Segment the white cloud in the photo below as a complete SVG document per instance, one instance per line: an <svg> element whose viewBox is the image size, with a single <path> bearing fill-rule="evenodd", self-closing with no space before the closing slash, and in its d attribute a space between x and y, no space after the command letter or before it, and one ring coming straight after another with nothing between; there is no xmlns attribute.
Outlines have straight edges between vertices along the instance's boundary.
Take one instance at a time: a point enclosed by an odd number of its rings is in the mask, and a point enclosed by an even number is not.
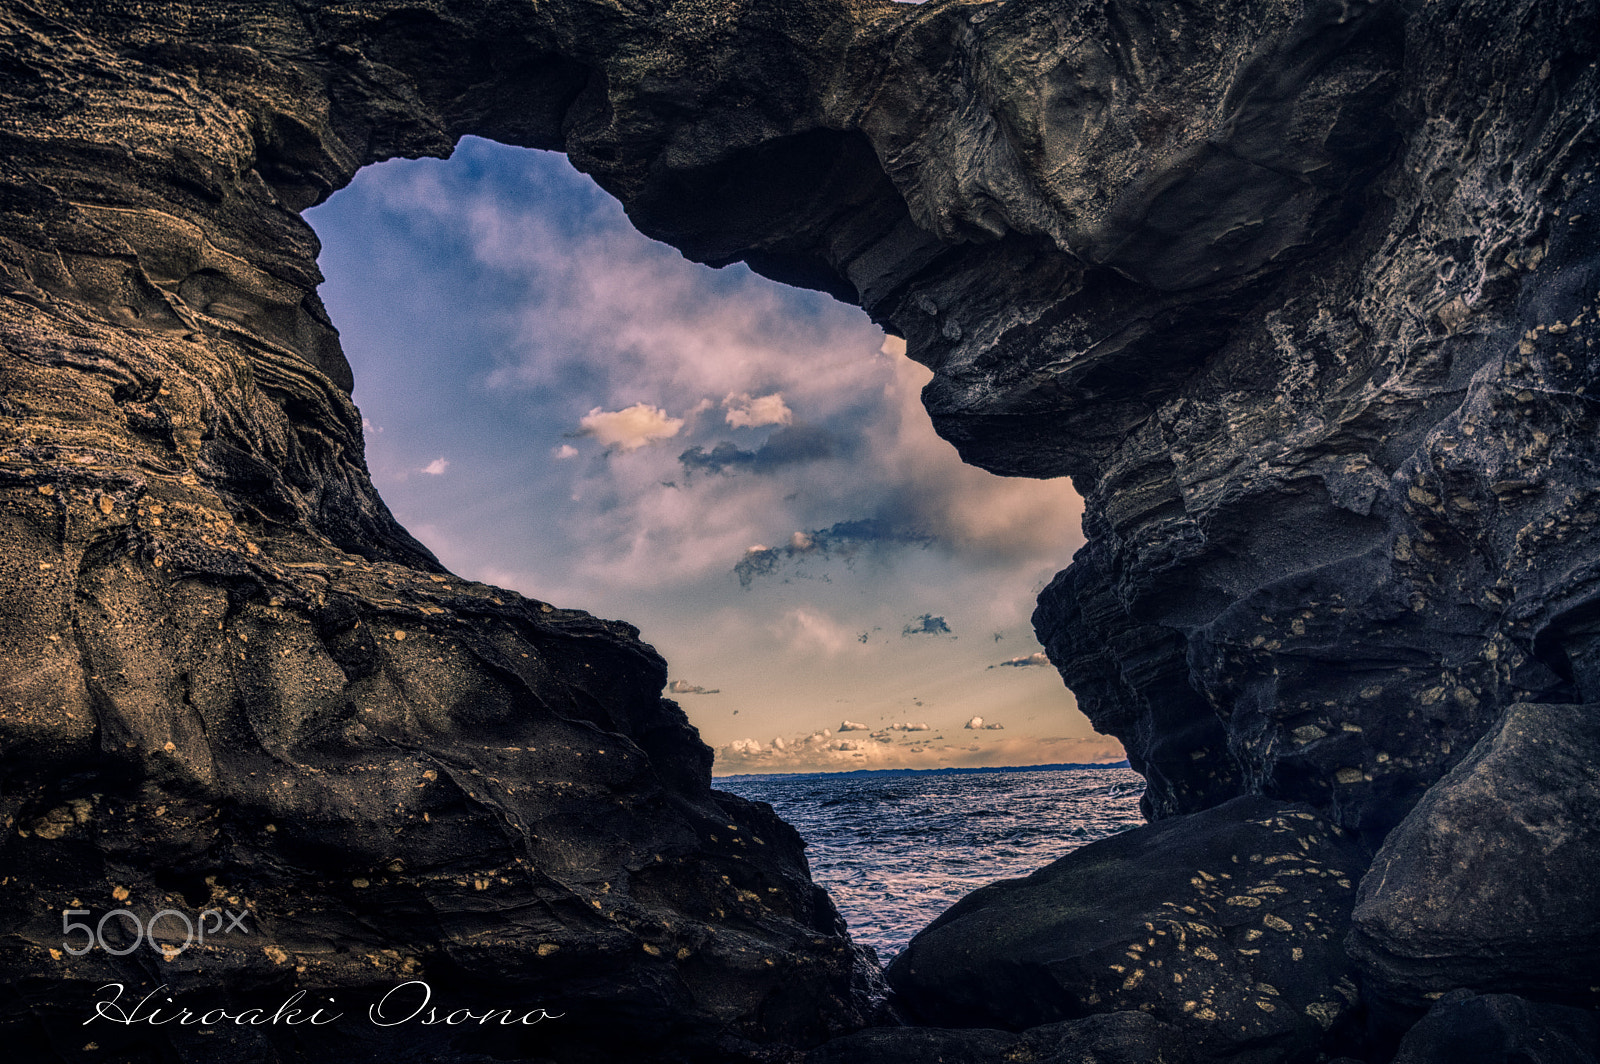
<svg viewBox="0 0 1600 1064"><path fill-rule="evenodd" d="M1047 666L1051 664L1045 652L1039 651L1032 654L1012 658L994 665L990 665L989 668L1004 667L1026 667Z"/></svg>
<svg viewBox="0 0 1600 1064"><path fill-rule="evenodd" d="M760 427L770 425L790 425L793 419L792 412L786 404L781 393L774 393L755 398L747 393L729 394L724 400L722 405L726 412L726 423L732 427Z"/></svg>
<svg viewBox="0 0 1600 1064"><path fill-rule="evenodd" d="M910 732L923 732L932 730L927 722L903 722L894 724L888 726L887 730L893 731Z"/></svg>
<svg viewBox="0 0 1600 1064"><path fill-rule="evenodd" d="M446 459L442 457L438 457L429 463L420 470L422 473L432 475L442 475L448 469L450 462Z"/></svg>
<svg viewBox="0 0 1600 1064"><path fill-rule="evenodd" d="M1003 730L1005 725L995 722L986 723L984 717L980 716L973 716L964 726L965 729L972 730Z"/></svg>
<svg viewBox="0 0 1600 1064"><path fill-rule="evenodd" d="M664 410L642 402L616 411L607 411L595 406L580 421L580 433L595 438L605 446L626 453L655 442L676 436L684 424L683 419L670 417Z"/></svg>
<svg viewBox="0 0 1600 1064"><path fill-rule="evenodd" d="M577 457L579 452L576 448L569 444L562 444L552 451L553 457L559 460L568 460Z"/></svg>
<svg viewBox="0 0 1600 1064"><path fill-rule="evenodd" d="M847 719L841 722L838 728L838 732L865 731L871 731L870 725L864 723L854 722Z"/></svg>

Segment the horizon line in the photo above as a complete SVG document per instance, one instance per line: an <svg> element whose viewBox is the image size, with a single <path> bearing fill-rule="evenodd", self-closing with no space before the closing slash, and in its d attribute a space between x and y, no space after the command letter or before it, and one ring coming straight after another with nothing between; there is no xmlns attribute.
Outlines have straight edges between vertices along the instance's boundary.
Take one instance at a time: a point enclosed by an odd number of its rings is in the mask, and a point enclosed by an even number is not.
<svg viewBox="0 0 1600 1064"><path fill-rule="evenodd" d="M1058 763L1006 766L951 766L928 768L899 768L820 770L800 772L740 772L720 776L713 772L712 780L751 777L772 778L825 775L968 773L1034 771L1076 769L1132 768L1127 758L1112 762Z"/></svg>

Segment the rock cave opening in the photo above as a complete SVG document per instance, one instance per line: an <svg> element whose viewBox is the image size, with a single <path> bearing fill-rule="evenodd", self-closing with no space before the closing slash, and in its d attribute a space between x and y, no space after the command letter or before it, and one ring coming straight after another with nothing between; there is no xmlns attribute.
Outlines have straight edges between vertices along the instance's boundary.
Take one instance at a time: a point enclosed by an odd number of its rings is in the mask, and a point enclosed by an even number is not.
<svg viewBox="0 0 1600 1064"><path fill-rule="evenodd" d="M716 775L1118 761L1121 746L1094 733L1035 641L1028 618L1039 592L1081 542L1081 502L1067 481L1000 477L969 466L934 432L918 397L930 375L855 306L758 276L740 263L713 270L635 232L618 203L556 155L466 137L450 158L377 163L305 216L321 236L322 295L352 368L372 478L397 518L456 574L635 624L671 667L668 690L716 753ZM860 888L849 891L856 924L875 900ZM1033 868L1001 859L1007 872Z"/></svg>

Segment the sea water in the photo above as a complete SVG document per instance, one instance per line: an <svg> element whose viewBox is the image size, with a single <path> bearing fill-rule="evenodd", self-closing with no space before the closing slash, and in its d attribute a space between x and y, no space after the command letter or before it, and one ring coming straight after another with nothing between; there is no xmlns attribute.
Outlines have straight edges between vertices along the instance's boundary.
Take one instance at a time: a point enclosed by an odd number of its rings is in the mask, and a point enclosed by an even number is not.
<svg viewBox="0 0 1600 1064"><path fill-rule="evenodd" d="M772 776L748 775L716 778L714 787L770 805L804 837L813 879L828 890L856 941L873 947L884 962L906 945L915 933L972 890L996 880L1027 875L1084 844L1142 824L1137 804L1145 781L1126 767L1064 767L987 770L885 771Z"/></svg>

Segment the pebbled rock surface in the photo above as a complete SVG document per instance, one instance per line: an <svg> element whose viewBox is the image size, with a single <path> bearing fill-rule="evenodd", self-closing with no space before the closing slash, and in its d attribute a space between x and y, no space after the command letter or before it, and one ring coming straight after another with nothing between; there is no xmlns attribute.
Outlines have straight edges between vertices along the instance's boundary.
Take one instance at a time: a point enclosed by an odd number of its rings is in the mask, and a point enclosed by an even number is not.
<svg viewBox="0 0 1600 1064"><path fill-rule="evenodd" d="M1515 704L1389 836L1360 887L1349 948L1365 974L1370 996L1394 1013L1417 1012L1444 993L1459 988L1500 991L1591 1008L1600 1006L1600 797L1600 706Z"/></svg>
<svg viewBox="0 0 1600 1064"><path fill-rule="evenodd" d="M763 810L711 792L704 749L660 689L663 666L628 627L454 579L396 525L366 479L348 369L316 294L315 237L297 216L374 160L447 152L466 133L563 152L623 201L639 228L706 263L735 262L860 303L936 373L923 397L937 427L970 461L1002 474L1072 477L1085 495L1088 545L1040 597L1035 629L1086 713L1126 745L1155 820L1193 816L1246 794L1305 804L1374 847L1513 705L1600 702L1600 429L1597 0L1106 0L938 0L920 7L868 0L252 0L246 3L11 0L0 5L0 664L4 1031L39 1047L99 982L370 991L416 970L469 994L570 1007L572 1018L511 1049L416 1034L416 1053L543 1052L576 1060L632 1037L645 1055L748 1058L859 1026L870 982L789 835ZM178 905L259 909L264 937L177 957L59 957L61 908ZM126 1049L126 1060L211 1052L177 1029ZM299 1053L293 1038L242 1032L227 1052L266 1059ZM1551 892L1588 890L1592 870Z"/></svg>
<svg viewBox="0 0 1600 1064"><path fill-rule="evenodd" d="M968 895L919 933L885 970L898 1007L927 1024L1020 1030L1099 1013L1141 1011L1179 1031L1185 1043L1204 1058L1247 1062L1307 1059L1359 1000L1352 969L1341 948L1364 856L1347 835L1303 806L1252 797L1131 830L1080 848L1028 877L992 884Z"/></svg>

